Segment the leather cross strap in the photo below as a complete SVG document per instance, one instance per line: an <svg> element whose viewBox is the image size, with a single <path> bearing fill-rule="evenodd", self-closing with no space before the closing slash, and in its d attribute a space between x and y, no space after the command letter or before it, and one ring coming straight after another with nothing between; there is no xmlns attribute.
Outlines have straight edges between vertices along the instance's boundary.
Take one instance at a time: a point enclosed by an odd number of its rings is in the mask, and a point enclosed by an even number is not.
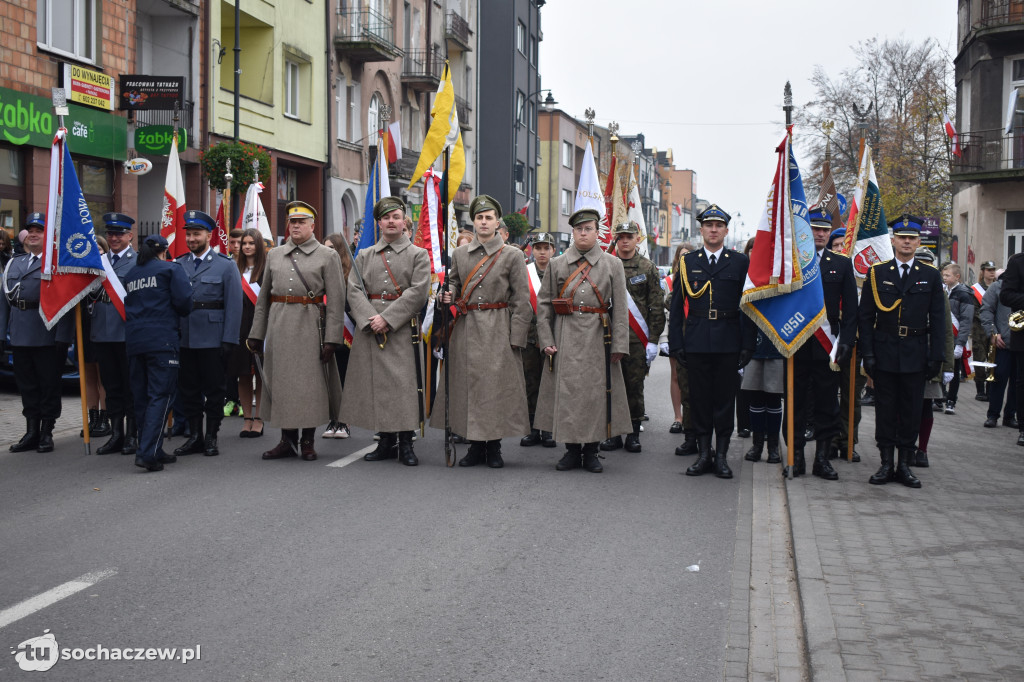
<svg viewBox="0 0 1024 682"><path fill-rule="evenodd" d="M395 279L391 270L390 269L388 261L383 252L380 253L381 258L388 275L394 286L398 295L393 299L382 299L385 300L394 300L398 298L402 293L402 289ZM372 295L370 298L374 298Z"/></svg>
<svg viewBox="0 0 1024 682"><path fill-rule="evenodd" d="M316 303L316 299L318 298L322 299L324 293L315 294L310 288L303 275L295 258L294 250L290 255L290 259L293 265L295 271L307 293L307 295L311 302Z"/></svg>
<svg viewBox="0 0 1024 682"><path fill-rule="evenodd" d="M589 264L584 257L580 259L580 264L565 280L559 294L559 298L565 298L565 292L571 281L583 270L589 266ZM574 287L573 292L573 296L576 290ZM582 283L583 279L582 277L579 283ZM579 285L578 282L576 289Z"/></svg>
<svg viewBox="0 0 1024 682"><path fill-rule="evenodd" d="M475 288L484 280L496 263L504 246L503 244L493 256L486 256L478 262L470 272L469 275L463 285L459 300L464 305L459 305L460 309L465 307L465 301ZM490 257L491 262L478 281L472 282L473 277L479 269Z"/></svg>

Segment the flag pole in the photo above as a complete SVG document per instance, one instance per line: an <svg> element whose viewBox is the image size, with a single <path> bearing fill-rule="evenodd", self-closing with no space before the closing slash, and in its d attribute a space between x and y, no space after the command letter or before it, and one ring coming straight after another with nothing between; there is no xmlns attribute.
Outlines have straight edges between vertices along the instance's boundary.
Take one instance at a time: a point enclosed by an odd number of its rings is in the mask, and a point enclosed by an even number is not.
<svg viewBox="0 0 1024 682"><path fill-rule="evenodd" d="M222 214L224 222L224 229L230 236L230 228L232 224L231 217L231 200L233 176L231 169L231 158L226 159L226 171L224 175L225 183L225 189L222 195Z"/></svg>
<svg viewBox="0 0 1024 682"><path fill-rule="evenodd" d="M793 479L795 441L794 436L794 418L795 404L794 381L794 357L790 356L786 361L786 409L787 465L785 472L788 478ZM791 143L792 129L792 89L789 81L787 81L784 88L784 109L786 121L786 133ZM786 162L787 169L790 162L787 157Z"/></svg>
<svg viewBox="0 0 1024 682"><path fill-rule="evenodd" d="M446 144L443 153L443 169L441 195L441 210L443 233L441 238L442 244L442 255L444 271L444 280L442 286L443 295L449 293L449 277L450 265L448 212L450 150ZM443 363L443 375L445 386L444 411L445 435L445 462L447 467L453 467L455 462L450 421L450 376L449 367L451 359L451 339L449 335L447 341ZM442 327L442 334L448 334L448 317L450 313L450 308L448 304L442 302L442 313L440 319ZM433 330L432 338L440 330Z"/></svg>
<svg viewBox="0 0 1024 682"><path fill-rule="evenodd" d="M847 458L849 462L853 461L855 438L856 382L858 363L856 345L855 343L851 353L850 362L848 400L848 415ZM872 101L862 114L854 102L853 107L858 120L858 128L860 132L858 156L858 173L863 162L868 116L873 106ZM853 244L856 240L856 234L849 243ZM851 253L846 255L852 258Z"/></svg>

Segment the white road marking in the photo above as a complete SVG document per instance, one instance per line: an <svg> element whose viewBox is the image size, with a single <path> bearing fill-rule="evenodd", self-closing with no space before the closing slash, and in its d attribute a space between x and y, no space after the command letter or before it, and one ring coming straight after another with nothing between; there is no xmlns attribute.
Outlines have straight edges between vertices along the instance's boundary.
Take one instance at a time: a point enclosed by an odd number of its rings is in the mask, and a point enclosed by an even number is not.
<svg viewBox="0 0 1024 682"><path fill-rule="evenodd" d="M87 588L117 573L117 569L107 569L86 574L19 603L0 612L0 629L10 624L45 608L61 600Z"/></svg>
<svg viewBox="0 0 1024 682"><path fill-rule="evenodd" d="M343 458L325 465L329 467L343 467L361 459L365 455L376 449L376 444L372 444L349 455Z"/></svg>

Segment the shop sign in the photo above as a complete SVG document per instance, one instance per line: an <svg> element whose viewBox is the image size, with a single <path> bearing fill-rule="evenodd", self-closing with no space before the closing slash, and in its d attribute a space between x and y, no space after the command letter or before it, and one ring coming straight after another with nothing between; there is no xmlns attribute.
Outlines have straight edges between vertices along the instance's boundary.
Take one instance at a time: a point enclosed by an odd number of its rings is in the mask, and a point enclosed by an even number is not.
<svg viewBox="0 0 1024 682"><path fill-rule="evenodd" d="M63 63L63 85L69 102L73 102L109 111L113 109L114 91L114 79L110 76L101 72L88 69L74 64Z"/></svg>
<svg viewBox="0 0 1024 682"><path fill-rule="evenodd" d="M154 125L135 128L135 149L139 151L157 155L168 155L171 149L174 130L173 126L165 125ZM187 133L185 128L178 128L178 153L184 152L187 147Z"/></svg>
<svg viewBox="0 0 1024 682"><path fill-rule="evenodd" d="M124 166L126 174L141 175L147 174L153 167L153 163L147 159L143 158L134 158L125 162Z"/></svg>
<svg viewBox="0 0 1024 682"><path fill-rule="evenodd" d="M138 75L134 74L121 74L120 79L120 110L174 110L176 102L180 108L184 99L184 77Z"/></svg>
<svg viewBox="0 0 1024 682"><path fill-rule="evenodd" d="M27 145L48 148L52 146L54 135L59 125L50 98L41 97L6 88L0 88L0 140L16 145ZM127 121L122 117L69 103L69 113L64 122L68 132L68 144L72 153L116 160L126 159L127 133Z"/></svg>

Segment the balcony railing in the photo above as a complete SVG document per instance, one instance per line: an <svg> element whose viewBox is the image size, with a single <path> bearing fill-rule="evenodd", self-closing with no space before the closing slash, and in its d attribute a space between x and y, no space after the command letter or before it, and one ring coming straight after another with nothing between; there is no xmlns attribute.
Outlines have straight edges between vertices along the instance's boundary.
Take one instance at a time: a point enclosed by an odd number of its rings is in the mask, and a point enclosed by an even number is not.
<svg viewBox="0 0 1024 682"><path fill-rule="evenodd" d="M1024 177L1024 127L1017 127L1007 135L1003 129L976 131L960 134L961 157L953 157L951 169L951 179L955 181L1013 178Z"/></svg>
<svg viewBox="0 0 1024 682"><path fill-rule="evenodd" d="M411 50L407 52L403 60L402 81L414 88L420 90L431 90L437 87L443 75L444 67L444 60L442 56L432 50Z"/></svg>
<svg viewBox="0 0 1024 682"><path fill-rule="evenodd" d="M975 29L984 29L1012 25L1024 25L1024 0L983 0L981 7L981 15L979 20L975 25Z"/></svg>
<svg viewBox="0 0 1024 682"><path fill-rule="evenodd" d="M390 61L403 55L403 51L394 44L394 26L389 17L374 10L367 9L357 10L339 9L337 13L337 22L334 40L336 48L351 58L365 62Z"/></svg>
<svg viewBox="0 0 1024 682"><path fill-rule="evenodd" d="M470 39L470 30L468 22L461 16L453 11L449 11L446 15L446 37L451 41L465 50L472 50Z"/></svg>
<svg viewBox="0 0 1024 682"><path fill-rule="evenodd" d="M472 130L470 123L471 119L470 113L472 109L469 103L466 99L456 95L455 100L456 109L460 125L464 130Z"/></svg>
<svg viewBox="0 0 1024 682"><path fill-rule="evenodd" d="M402 158L388 166L389 177L395 177L407 179L411 179L416 167L419 156L419 152L415 150L402 147Z"/></svg>
<svg viewBox="0 0 1024 682"><path fill-rule="evenodd" d="M135 110L134 117L136 127L159 125L174 126L174 112L170 110ZM194 102L185 99L183 108L178 111L178 127L185 129L189 146L193 146L195 138L193 132Z"/></svg>

